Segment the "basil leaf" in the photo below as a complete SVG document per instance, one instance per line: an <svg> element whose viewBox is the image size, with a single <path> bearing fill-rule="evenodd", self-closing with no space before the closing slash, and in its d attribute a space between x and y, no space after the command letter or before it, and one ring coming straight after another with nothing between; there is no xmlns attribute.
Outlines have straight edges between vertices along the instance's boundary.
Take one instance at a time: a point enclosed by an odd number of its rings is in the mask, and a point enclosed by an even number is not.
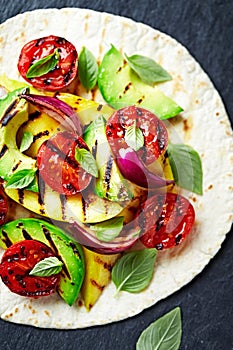
<svg viewBox="0 0 233 350"><path fill-rule="evenodd" d="M34 179L35 178L36 170L30 169L24 169L14 173L10 176L8 181L6 185L6 188L16 188L21 189L26 187L30 185Z"/></svg>
<svg viewBox="0 0 233 350"><path fill-rule="evenodd" d="M62 269L63 263L56 257L48 257L38 262L30 272L29 275L44 277L58 274Z"/></svg>
<svg viewBox="0 0 233 350"><path fill-rule="evenodd" d="M146 288L149 284L153 274L154 267L157 251L154 247L150 249L145 249L125 254L114 266L112 272L112 279L117 288L116 294L121 290L126 291L132 293L136 293L141 291Z"/></svg>
<svg viewBox="0 0 233 350"><path fill-rule="evenodd" d="M177 307L171 311L158 319L142 332L137 342L136 346L136 350L178 350L180 346L181 342L182 331L181 312L179 307Z"/></svg>
<svg viewBox="0 0 233 350"><path fill-rule="evenodd" d="M129 57L126 54L126 59L130 67L141 79L143 81L148 84L153 84L155 83L168 81L172 79L171 75L157 63L152 59L148 57L136 54Z"/></svg>
<svg viewBox="0 0 233 350"><path fill-rule="evenodd" d="M32 133L28 131L29 132L24 132L22 138L20 146L20 151L23 152L28 149L31 145L33 141L33 135Z"/></svg>
<svg viewBox="0 0 233 350"><path fill-rule="evenodd" d="M84 148L80 149L76 147L75 152L75 158L83 169L87 172L94 176L94 177L98 177L98 170L96 162L92 154Z"/></svg>
<svg viewBox="0 0 233 350"><path fill-rule="evenodd" d="M118 236L122 230L123 226L124 217L115 217L115 218L93 225L90 226L93 231L94 229L97 238L101 241L108 242L112 240Z"/></svg>
<svg viewBox="0 0 233 350"><path fill-rule="evenodd" d="M138 151L144 144L144 137L142 132L140 128L136 127L136 120L134 120L134 124L133 124L127 128L126 132L124 137L127 144L136 151Z"/></svg>
<svg viewBox="0 0 233 350"><path fill-rule="evenodd" d="M98 65L96 60L92 53L85 47L83 47L79 56L78 67L79 77L82 84L88 91L94 88L97 82L98 72Z"/></svg>
<svg viewBox="0 0 233 350"><path fill-rule="evenodd" d="M25 189L26 190L38 193L39 191L38 181L36 175L33 180Z"/></svg>
<svg viewBox="0 0 233 350"><path fill-rule="evenodd" d="M181 187L201 195L203 193L202 184L203 180L202 165L200 157L196 151L191 147L187 145L181 144L169 144L167 151L168 156L172 171L175 182Z"/></svg>
<svg viewBox="0 0 233 350"><path fill-rule="evenodd" d="M56 48L53 53L37 61L29 67L29 68L26 75L27 78L31 78L38 77L42 76L46 74L55 68L60 59L60 55L58 51L58 48Z"/></svg>

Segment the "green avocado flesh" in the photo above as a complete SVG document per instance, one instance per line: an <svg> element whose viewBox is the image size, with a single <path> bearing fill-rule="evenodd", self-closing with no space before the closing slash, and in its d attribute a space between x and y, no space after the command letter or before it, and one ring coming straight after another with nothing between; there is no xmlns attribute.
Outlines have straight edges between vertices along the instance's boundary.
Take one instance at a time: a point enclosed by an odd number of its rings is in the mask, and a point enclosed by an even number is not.
<svg viewBox="0 0 233 350"><path fill-rule="evenodd" d="M25 89L18 89L8 94L5 99L0 99L0 109L1 113L0 126L0 177L5 180L8 180L9 176L13 173L23 169L36 169L36 161L20 152L16 143L16 138L17 132L19 128L22 124L28 120L28 114L27 105L26 101L17 97L17 95Z"/></svg>
<svg viewBox="0 0 233 350"><path fill-rule="evenodd" d="M63 262L63 268L61 272L61 276L57 291L67 304L71 306L77 298L84 278L84 274L85 270L84 265L84 261L82 249L80 245L69 237L60 229L42 220L29 218L25 218L12 221L1 226L0 229L0 246L4 249L6 249L13 244L26 239L30 239L37 240L45 244L51 248L56 256Z"/></svg>
<svg viewBox="0 0 233 350"><path fill-rule="evenodd" d="M83 136L84 140L88 146L96 160L99 172L99 176L96 180L95 189L96 194L100 197L107 199L111 201L123 201L131 199L133 195L130 190L127 181L123 177L120 172L116 164L112 155L110 147L107 140L106 133L106 122L103 117L99 117L89 125L85 131Z"/></svg>
<svg viewBox="0 0 233 350"><path fill-rule="evenodd" d="M136 73L131 69L126 61L119 51L112 45L111 49L106 53L100 66L98 80L98 86L106 102L110 104L113 108L118 109L131 105L136 105L149 110L161 119L167 119L175 116L180 113L183 109L156 87L153 87L142 82Z"/></svg>

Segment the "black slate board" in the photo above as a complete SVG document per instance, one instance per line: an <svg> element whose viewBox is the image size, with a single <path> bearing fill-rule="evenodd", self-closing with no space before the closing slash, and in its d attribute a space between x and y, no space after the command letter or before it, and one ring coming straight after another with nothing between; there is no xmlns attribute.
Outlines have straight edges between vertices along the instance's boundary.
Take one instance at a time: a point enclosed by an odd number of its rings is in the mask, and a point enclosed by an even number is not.
<svg viewBox="0 0 233 350"><path fill-rule="evenodd" d="M74 331L44 330L26 326L22 326L0 321L0 350L77 350L95 349L96 350L135 349L136 341L143 329L160 316L178 305L182 308L183 332L181 350L233 350L233 268L233 231L227 237L220 251L199 276L181 290L135 317L130 319L109 325ZM164 0L145 0L140 2L132 0L109 1L71 0L38 0L34 1L8 0L0 0L1 9L0 18L1 23L8 18L20 13L38 8L65 7L75 7L88 8L120 15L142 22L171 35L187 47L211 78L222 97L229 115L233 119L233 101L232 97L233 77L233 0L227 0L178 0L174 1Z"/></svg>

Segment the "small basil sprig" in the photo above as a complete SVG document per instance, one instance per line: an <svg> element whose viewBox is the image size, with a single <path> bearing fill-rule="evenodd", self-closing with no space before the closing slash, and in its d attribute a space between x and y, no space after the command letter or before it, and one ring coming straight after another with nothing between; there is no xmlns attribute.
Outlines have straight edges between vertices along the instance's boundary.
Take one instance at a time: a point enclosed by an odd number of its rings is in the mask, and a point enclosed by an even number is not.
<svg viewBox="0 0 233 350"><path fill-rule="evenodd" d="M24 169L14 173L9 177L8 182L7 182L5 187L8 188L17 189L15 188L22 189L27 187L34 181L36 174L36 170L34 169Z"/></svg>
<svg viewBox="0 0 233 350"><path fill-rule="evenodd" d="M53 53L37 61L29 67L29 68L26 74L26 78L31 78L38 77L42 76L46 74L55 68L58 63L60 58L60 54L59 53L58 48L56 48Z"/></svg>
<svg viewBox="0 0 233 350"><path fill-rule="evenodd" d="M175 182L181 187L201 195L203 192L203 183L202 185L203 180L202 163L199 154L191 147L187 145L181 144L172 144L170 143L167 148L167 152L173 175Z"/></svg>
<svg viewBox="0 0 233 350"><path fill-rule="evenodd" d="M132 252L126 254L117 261L113 268L112 273L112 279L117 288L116 294L120 291L126 291L132 293L136 293L141 291L146 288L149 284L153 274L157 251L154 247L150 249L145 249Z"/></svg>
<svg viewBox="0 0 233 350"><path fill-rule="evenodd" d="M20 151L23 152L27 150L31 145L33 141L33 135L32 133L28 131L29 132L24 132L22 137L20 147Z"/></svg>
<svg viewBox="0 0 233 350"><path fill-rule="evenodd" d="M56 257L48 257L38 262L30 272L29 275L44 277L54 275L59 273L62 269L63 263Z"/></svg>
<svg viewBox="0 0 233 350"><path fill-rule="evenodd" d="M97 166L96 161L91 153L85 149L76 147L75 152L75 158L83 169L90 174L95 177L98 177L98 170Z"/></svg>
<svg viewBox="0 0 233 350"><path fill-rule="evenodd" d="M127 61L131 69L139 76L142 81L148 84L153 84L155 83L168 81L173 79L172 78L171 76L168 72L152 59L148 57L142 55L134 54L136 55L129 56L125 55Z"/></svg>
<svg viewBox="0 0 233 350"><path fill-rule="evenodd" d="M127 144L136 151L138 151L144 144L144 137L142 132L140 128L136 126L136 120L134 120L134 123L127 128L124 137Z"/></svg>
<svg viewBox="0 0 233 350"><path fill-rule="evenodd" d="M98 72L98 65L96 60L92 53L85 47L83 47L80 53L78 63L78 72L80 80L82 84L88 91L94 88L97 82Z"/></svg>
<svg viewBox="0 0 233 350"><path fill-rule="evenodd" d="M177 307L171 311L158 319L142 332L137 342L136 346L136 350L166 350L168 349L177 350L180 348L182 333L182 329L181 312L179 307Z"/></svg>
<svg viewBox="0 0 233 350"><path fill-rule="evenodd" d="M123 226L124 217L117 217L113 218L104 222L99 223L94 225L91 225L90 228L95 231L96 236L100 241L109 242L111 241L119 235L122 230Z"/></svg>

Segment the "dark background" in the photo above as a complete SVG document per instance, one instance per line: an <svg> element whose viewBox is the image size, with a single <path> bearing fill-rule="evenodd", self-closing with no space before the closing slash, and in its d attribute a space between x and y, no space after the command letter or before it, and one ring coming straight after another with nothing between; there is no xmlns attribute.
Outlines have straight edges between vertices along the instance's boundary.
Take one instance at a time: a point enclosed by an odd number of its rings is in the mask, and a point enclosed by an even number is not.
<svg viewBox="0 0 233 350"><path fill-rule="evenodd" d="M96 350L135 349L136 342L141 332L152 322L160 316L179 305L182 311L183 331L181 350L233 350L233 235L229 233L219 252L199 276L181 290L137 316L130 319L109 325L74 331L42 330L27 326L20 326L0 321L0 350L53 350L82 350L91 349ZM176 0L113 1L89 0L72 1L44 0L31 1L27 0L0 0L0 18L1 22L19 13L37 8L66 7L78 7L94 9L124 16L149 25L171 35L187 47L211 78L222 97L229 115L233 119L233 99L232 95L233 79L233 0L227 0Z"/></svg>

